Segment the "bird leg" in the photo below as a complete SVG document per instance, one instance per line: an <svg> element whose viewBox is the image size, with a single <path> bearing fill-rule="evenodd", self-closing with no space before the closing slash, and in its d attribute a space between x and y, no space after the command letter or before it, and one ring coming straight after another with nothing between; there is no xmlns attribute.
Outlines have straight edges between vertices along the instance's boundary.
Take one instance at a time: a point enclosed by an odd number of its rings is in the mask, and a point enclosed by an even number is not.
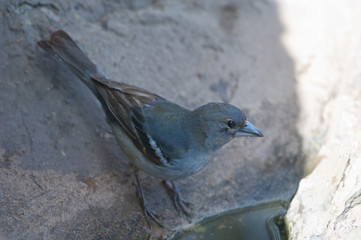
<svg viewBox="0 0 361 240"><path fill-rule="evenodd" d="M141 205L146 220L149 226L149 228L151 228L151 224L149 218L149 217L161 227L168 229L164 225L160 223L158 219L159 217L148 205L146 199L145 199L142 187L140 181L137 171L136 169L134 172L137 183L136 187L137 191L137 195Z"/></svg>
<svg viewBox="0 0 361 240"><path fill-rule="evenodd" d="M164 180L162 181L169 193L170 194L176 209L180 213L181 209L188 219L189 218L193 217L191 215L186 208L192 207L192 203L185 201L182 197L180 193L178 188L173 181L168 181Z"/></svg>

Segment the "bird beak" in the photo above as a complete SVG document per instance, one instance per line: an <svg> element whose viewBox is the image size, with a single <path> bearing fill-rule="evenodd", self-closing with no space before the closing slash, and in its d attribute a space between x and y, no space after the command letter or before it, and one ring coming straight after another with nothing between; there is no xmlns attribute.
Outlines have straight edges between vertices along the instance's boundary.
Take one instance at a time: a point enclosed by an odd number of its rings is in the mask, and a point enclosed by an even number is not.
<svg viewBox="0 0 361 240"><path fill-rule="evenodd" d="M236 137L242 137L246 136L255 137L263 137L263 134L253 126L250 122L246 121L246 122L245 126L241 127L235 134Z"/></svg>

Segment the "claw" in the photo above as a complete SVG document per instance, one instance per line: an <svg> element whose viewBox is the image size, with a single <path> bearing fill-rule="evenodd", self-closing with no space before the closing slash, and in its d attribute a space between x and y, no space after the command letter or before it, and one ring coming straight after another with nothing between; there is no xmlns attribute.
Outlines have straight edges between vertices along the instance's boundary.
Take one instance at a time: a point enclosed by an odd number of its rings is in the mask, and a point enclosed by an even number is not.
<svg viewBox="0 0 361 240"><path fill-rule="evenodd" d="M168 229L167 227L160 223L159 219L158 221L159 216L149 207L146 200L144 196L143 190L140 182L138 174L135 171L135 175L137 183L136 187L137 191L137 195L139 199L140 203L142 207L145 218L150 229L151 227L151 223L149 217L162 228Z"/></svg>
<svg viewBox="0 0 361 240"><path fill-rule="evenodd" d="M181 210L184 213L188 219L193 218L187 209L187 207L190 208L194 205L193 204L184 200L181 195L178 188L173 181L165 181L164 179L163 183L166 187L168 191L172 196L173 203L179 214Z"/></svg>

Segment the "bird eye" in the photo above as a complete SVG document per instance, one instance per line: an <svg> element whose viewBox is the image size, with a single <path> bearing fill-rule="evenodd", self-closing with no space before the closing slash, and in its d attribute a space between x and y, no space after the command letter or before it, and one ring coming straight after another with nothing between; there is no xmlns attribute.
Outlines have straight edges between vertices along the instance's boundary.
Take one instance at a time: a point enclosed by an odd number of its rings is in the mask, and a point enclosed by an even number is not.
<svg viewBox="0 0 361 240"><path fill-rule="evenodd" d="M236 123L232 120L228 120L227 125L229 128L234 128L236 125Z"/></svg>

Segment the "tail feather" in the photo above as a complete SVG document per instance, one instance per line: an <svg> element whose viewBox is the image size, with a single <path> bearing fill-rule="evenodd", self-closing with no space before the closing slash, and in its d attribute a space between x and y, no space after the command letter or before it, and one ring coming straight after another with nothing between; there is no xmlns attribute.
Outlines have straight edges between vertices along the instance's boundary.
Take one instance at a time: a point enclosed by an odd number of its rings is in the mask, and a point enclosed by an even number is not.
<svg viewBox="0 0 361 240"><path fill-rule="evenodd" d="M57 30L51 34L50 40L40 40L37 44L51 55L55 56L58 61L63 63L76 75L80 78L95 95L99 95L94 85L91 80L91 75L99 72L95 64L90 61L89 59L76 44L72 39L65 31L61 30Z"/></svg>

